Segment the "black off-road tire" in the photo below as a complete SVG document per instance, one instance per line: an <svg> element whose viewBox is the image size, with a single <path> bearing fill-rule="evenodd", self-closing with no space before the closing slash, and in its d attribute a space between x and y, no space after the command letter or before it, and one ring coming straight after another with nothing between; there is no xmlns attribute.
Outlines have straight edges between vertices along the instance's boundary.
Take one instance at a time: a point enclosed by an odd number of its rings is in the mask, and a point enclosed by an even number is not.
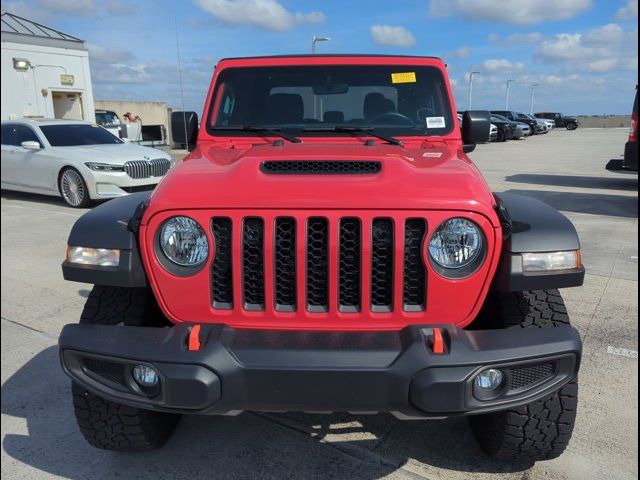
<svg viewBox="0 0 640 480"><path fill-rule="evenodd" d="M576 378L552 395L524 406L496 413L468 417L477 440L484 451L497 460L521 463L531 465L536 461L556 458L566 449L572 434L576 416L578 396L578 385ZM503 294L497 294L487 299L488 303L483 314L495 320L504 328L560 328L570 326L569 319L562 297L557 290L542 290Z"/></svg>
<svg viewBox="0 0 640 480"><path fill-rule="evenodd" d="M577 123L573 122L568 122L566 126L566 129L572 131L572 130L576 130L578 126Z"/></svg>
<svg viewBox="0 0 640 480"><path fill-rule="evenodd" d="M116 403L102 398L87 391L80 385L72 382L73 403L77 422L84 437L91 445L101 449L119 451L146 451L158 448L165 444L179 421L181 415L149 411ZM159 309L151 292L145 288L129 288L94 286L87 300L79 323L84 324L116 325L147 326L162 326L166 321Z"/></svg>

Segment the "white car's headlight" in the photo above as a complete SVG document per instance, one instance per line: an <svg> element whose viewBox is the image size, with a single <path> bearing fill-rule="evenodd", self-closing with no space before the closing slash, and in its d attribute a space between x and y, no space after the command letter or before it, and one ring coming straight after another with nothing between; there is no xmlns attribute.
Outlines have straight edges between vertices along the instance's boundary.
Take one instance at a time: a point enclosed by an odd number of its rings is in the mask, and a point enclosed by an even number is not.
<svg viewBox="0 0 640 480"><path fill-rule="evenodd" d="M188 217L182 216L174 216L165 221L161 228L159 236L159 243L163 253L170 261L180 266L189 267L198 266L205 262L208 256L209 248L207 237L202 227L194 220Z"/></svg>
<svg viewBox="0 0 640 480"><path fill-rule="evenodd" d="M94 171L109 172L124 172L124 166L120 165L114 165L95 162L86 162L85 165L90 169Z"/></svg>
<svg viewBox="0 0 640 480"><path fill-rule="evenodd" d="M445 276L460 277L452 272L447 273L448 270L460 270L466 267L472 267L483 259L485 251L484 237L479 227L473 222L464 218L451 218L440 224L430 237L428 248L429 258L438 266L443 268L438 271Z"/></svg>

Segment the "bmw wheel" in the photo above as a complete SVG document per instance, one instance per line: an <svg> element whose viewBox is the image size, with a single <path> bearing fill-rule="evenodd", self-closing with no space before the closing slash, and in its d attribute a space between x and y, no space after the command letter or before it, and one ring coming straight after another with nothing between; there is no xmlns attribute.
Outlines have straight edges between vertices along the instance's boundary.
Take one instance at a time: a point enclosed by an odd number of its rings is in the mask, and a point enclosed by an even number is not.
<svg viewBox="0 0 640 480"><path fill-rule="evenodd" d="M85 208L89 206L90 201L88 189L84 180L79 172L75 168L68 167L63 170L59 178L59 189L62 197L67 204L68 205L74 208Z"/></svg>

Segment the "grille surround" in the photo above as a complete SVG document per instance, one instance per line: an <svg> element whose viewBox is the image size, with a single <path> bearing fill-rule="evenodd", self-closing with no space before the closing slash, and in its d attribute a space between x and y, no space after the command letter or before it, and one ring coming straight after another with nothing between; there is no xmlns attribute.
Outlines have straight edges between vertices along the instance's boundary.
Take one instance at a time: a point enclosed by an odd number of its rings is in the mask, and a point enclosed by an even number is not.
<svg viewBox="0 0 640 480"><path fill-rule="evenodd" d="M378 161L354 160L350 161L344 160L280 160L276 161L265 161L260 164L260 170L266 174L293 175L369 175L381 173L382 168L382 163Z"/></svg>
<svg viewBox="0 0 640 480"><path fill-rule="evenodd" d="M316 208L215 208L167 210L153 216L141 232L149 256L142 257L144 264L152 273L163 297L166 316L174 322L190 322L195 318L204 323L226 324L235 328L249 328L347 331L400 329L407 325L424 324L451 324L463 328L477 316L478 297L489 288L488 278L499 254L502 236L485 217L475 212L461 213L447 210L322 208L319 204ZM485 263L474 275L454 284L434 273L427 261L428 283L425 309L421 311L408 311L403 308L403 250L404 226L408 219L420 218L429 223L429 229L454 215L460 215L477 222L486 235L490 252ZM188 215L205 227L212 246L214 241L210 226L212 217L227 217L232 220L233 228L232 242L233 308L225 310L216 308L212 305L210 268L215 259L215 246L202 272L177 280L176 274L163 268L151 257L155 252L155 234L167 218L176 215ZM340 220L346 217L359 217L363 223L362 294L362 307L358 313L346 313L338 311L338 228ZM374 312L370 305L371 237L370 225L375 218L391 218L394 223L394 304L392 312ZM280 217L293 217L297 224L297 306L295 312L283 312L275 310L274 297L274 246L273 237L275 221ZM262 217L265 225L264 263L265 287L265 305L262 311L249 311L244 308L242 290L242 225L245 217ZM320 222L327 222L328 243L323 244L323 253L328 263L328 275L321 278L322 291L326 293L327 305L320 308L310 308L308 295L307 268L307 226L313 218L321 218ZM445 302L442 298L460 293L456 302Z"/></svg>
<svg viewBox="0 0 640 480"><path fill-rule="evenodd" d="M134 160L125 162L124 167L125 174L134 179L141 179L157 177L162 177L170 170L170 162L168 159L158 158L157 159L145 160Z"/></svg>

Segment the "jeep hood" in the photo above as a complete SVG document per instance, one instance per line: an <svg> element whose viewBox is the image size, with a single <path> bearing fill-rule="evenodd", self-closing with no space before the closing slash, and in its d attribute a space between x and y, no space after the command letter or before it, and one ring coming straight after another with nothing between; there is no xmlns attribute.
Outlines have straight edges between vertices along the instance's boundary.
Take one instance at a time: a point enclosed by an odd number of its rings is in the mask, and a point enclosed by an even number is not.
<svg viewBox="0 0 640 480"><path fill-rule="evenodd" d="M456 145L434 143L427 147L417 143L415 147L380 144L368 146L350 139L349 143L307 141L299 144L287 143L279 147L269 144L226 147L213 145L200 146L167 174L153 193L144 221L156 212L167 210L231 208L254 209L396 209L476 211L495 221L493 212L494 198L487 184L477 169ZM269 160L371 160L381 162L382 168L378 174L267 174L260 170L261 163Z"/></svg>

